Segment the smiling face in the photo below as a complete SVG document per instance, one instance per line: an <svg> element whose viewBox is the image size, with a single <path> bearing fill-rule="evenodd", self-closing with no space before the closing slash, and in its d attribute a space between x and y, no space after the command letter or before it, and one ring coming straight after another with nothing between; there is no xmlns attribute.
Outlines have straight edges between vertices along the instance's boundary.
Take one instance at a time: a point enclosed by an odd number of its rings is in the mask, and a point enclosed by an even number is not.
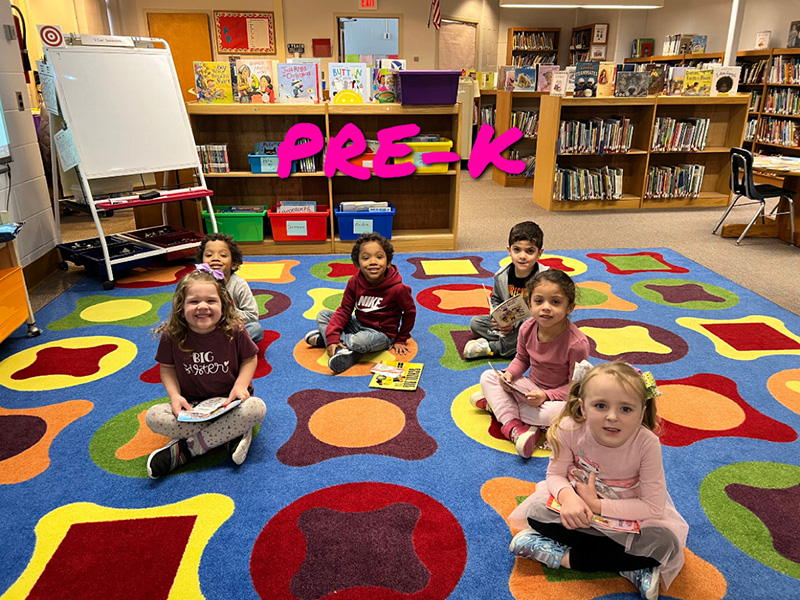
<svg viewBox="0 0 800 600"><path fill-rule="evenodd" d="M370 285L376 285L380 283L384 280L389 263L387 255L381 244L376 241L369 241L362 244L359 250L358 259L358 266Z"/></svg>
<svg viewBox="0 0 800 600"><path fill-rule="evenodd" d="M574 308L574 304L570 300L559 285L550 281L544 280L538 283L531 293L529 306L532 314L539 326L539 341L547 341L555 338L566 328L568 323L567 318Z"/></svg>
<svg viewBox="0 0 800 600"><path fill-rule="evenodd" d="M184 303L184 317L190 330L199 334L206 334L214 331L222 316L222 305L216 285L212 283L198 282L192 284L187 288Z"/></svg>
<svg viewBox="0 0 800 600"><path fill-rule="evenodd" d="M581 410L586 419L586 423L596 441L606 447L616 448L625 444L636 432L642 423L644 408L642 399L637 397L613 377L607 374L599 374L586 383L583 396L580 400Z"/></svg>
<svg viewBox="0 0 800 600"><path fill-rule="evenodd" d="M219 240L208 241L205 246L203 253L203 262L207 262L212 269L221 269L224 274L226 282L230 279L231 274L234 267L233 260L229 245L225 241Z"/></svg>
<svg viewBox="0 0 800 600"><path fill-rule="evenodd" d="M511 246L510 245L507 249L514 265L515 273L518 278L525 278L531 273L541 255L542 250L536 247L532 242L525 240L515 241Z"/></svg>

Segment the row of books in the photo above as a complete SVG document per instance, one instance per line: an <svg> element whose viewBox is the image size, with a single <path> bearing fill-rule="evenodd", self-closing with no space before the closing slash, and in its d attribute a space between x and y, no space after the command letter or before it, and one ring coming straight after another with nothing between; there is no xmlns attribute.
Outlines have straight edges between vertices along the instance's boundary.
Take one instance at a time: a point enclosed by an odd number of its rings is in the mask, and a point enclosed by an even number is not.
<svg viewBox="0 0 800 600"><path fill-rule="evenodd" d="M509 160L523 160L525 163L525 169L520 173L514 176L523 177L533 177L535 170L535 155L527 156L522 157L517 150L511 149L509 151Z"/></svg>
<svg viewBox="0 0 800 600"><path fill-rule="evenodd" d="M768 79L768 83L775 84L785 84L796 85L800 84L800 57L796 58L791 58L784 56L775 56L770 67Z"/></svg>
<svg viewBox="0 0 800 600"><path fill-rule="evenodd" d="M513 111L511 114L511 127L517 127L522 133L524 138L536 138L538 134L539 116L538 111Z"/></svg>
<svg viewBox="0 0 800 600"><path fill-rule="evenodd" d="M225 173L230 172L228 157L227 144L218 143L212 144L196 145L199 159L204 173Z"/></svg>
<svg viewBox="0 0 800 600"><path fill-rule="evenodd" d="M740 80L744 84L761 84L764 82L769 64L769 59L762 59L751 63L743 61L738 61L736 64L742 68Z"/></svg>
<svg viewBox="0 0 800 600"><path fill-rule="evenodd" d="M650 166L648 170L645 181L645 190L644 197L650 199L683 198L698 198L701 189L705 166L697 164L680 164L682 165Z"/></svg>
<svg viewBox="0 0 800 600"><path fill-rule="evenodd" d="M630 121L627 117L614 117L604 120L596 117L589 120L562 120L560 124L557 150L557 154L608 154L625 153L630 150L634 128Z"/></svg>
<svg viewBox="0 0 800 600"><path fill-rule="evenodd" d="M541 64L555 64L555 55L549 55L540 54L536 55L517 55L512 58L512 66L517 67L531 66Z"/></svg>
<svg viewBox="0 0 800 600"><path fill-rule="evenodd" d="M778 119L771 117L762 118L758 131L757 140L760 142L795 147L800 147L800 124L790 120Z"/></svg>
<svg viewBox="0 0 800 600"><path fill-rule="evenodd" d="M315 201L311 200L283 200L276 204L275 211L277 213L313 213L317 211L317 206Z"/></svg>
<svg viewBox="0 0 800 600"><path fill-rule="evenodd" d="M631 50L631 58L644 58L653 56L655 40L652 38L637 38L633 40Z"/></svg>
<svg viewBox="0 0 800 600"><path fill-rule="evenodd" d="M670 55L691 54L704 53L706 49L707 39L707 35L685 34L680 33L671 35L665 36L662 52L663 55Z"/></svg>
<svg viewBox="0 0 800 600"><path fill-rule="evenodd" d="M346 201L339 204L339 211L344 212L391 212L392 209L387 201Z"/></svg>
<svg viewBox="0 0 800 600"><path fill-rule="evenodd" d="M751 92L750 104L748 110L751 112L759 112L761 105L761 100L763 95L760 91L756 90Z"/></svg>
<svg viewBox="0 0 800 600"><path fill-rule="evenodd" d="M555 176L554 199L562 201L611 200L617 200L622 198L623 180L623 169L606 166L599 168L588 168L573 167L565 168L557 167Z"/></svg>
<svg viewBox="0 0 800 600"><path fill-rule="evenodd" d="M653 136L651 150L655 152L674 152L687 151L692 152L705 150L710 122L710 118L689 118L679 121L671 117L656 117L654 124Z"/></svg>
<svg viewBox="0 0 800 600"><path fill-rule="evenodd" d="M487 124L493 126L495 125L496 117L496 105L490 105L488 106L481 106L480 111L480 125Z"/></svg>
<svg viewBox="0 0 800 600"><path fill-rule="evenodd" d="M554 37L542 32L514 32L512 42L512 50L554 50Z"/></svg>
<svg viewBox="0 0 800 600"><path fill-rule="evenodd" d="M756 133L758 123L756 118L752 118L747 121L744 137L745 141L753 141Z"/></svg>
<svg viewBox="0 0 800 600"><path fill-rule="evenodd" d="M800 90L794 89L780 88L778 89L771 89L764 99L763 112L767 113L785 115L800 115Z"/></svg>

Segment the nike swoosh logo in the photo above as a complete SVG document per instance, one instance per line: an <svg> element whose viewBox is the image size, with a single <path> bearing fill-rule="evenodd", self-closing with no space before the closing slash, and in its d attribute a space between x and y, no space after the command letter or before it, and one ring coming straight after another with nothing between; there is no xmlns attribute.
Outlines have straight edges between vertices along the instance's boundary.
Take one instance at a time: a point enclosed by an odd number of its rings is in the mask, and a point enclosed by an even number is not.
<svg viewBox="0 0 800 600"><path fill-rule="evenodd" d="M380 309L382 307L364 307L366 308L357 307L356 311L357 310L363 312L373 312Z"/></svg>

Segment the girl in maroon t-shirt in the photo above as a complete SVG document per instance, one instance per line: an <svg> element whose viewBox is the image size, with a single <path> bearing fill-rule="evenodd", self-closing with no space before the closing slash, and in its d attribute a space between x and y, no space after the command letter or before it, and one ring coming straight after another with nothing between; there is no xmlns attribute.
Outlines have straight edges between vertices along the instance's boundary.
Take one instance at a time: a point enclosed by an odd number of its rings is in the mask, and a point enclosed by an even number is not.
<svg viewBox="0 0 800 600"><path fill-rule="evenodd" d="M221 271L211 269L206 263L197 265L197 270L185 276L176 287L171 316L155 330L162 335L156 355L162 381L171 402L153 406L147 411L146 424L154 432L172 439L168 445L150 454L147 463L148 476L157 478L167 474L179 466L217 446L227 443L233 461L238 465L245 460L252 438L253 427L261 422L266 412L265 403L254 395L251 381L256 369L258 349L237 317ZM177 419L182 410L192 410L195 403L214 397L224 398L223 406L237 399L242 401L239 406L212 420L200 422L182 422Z"/></svg>

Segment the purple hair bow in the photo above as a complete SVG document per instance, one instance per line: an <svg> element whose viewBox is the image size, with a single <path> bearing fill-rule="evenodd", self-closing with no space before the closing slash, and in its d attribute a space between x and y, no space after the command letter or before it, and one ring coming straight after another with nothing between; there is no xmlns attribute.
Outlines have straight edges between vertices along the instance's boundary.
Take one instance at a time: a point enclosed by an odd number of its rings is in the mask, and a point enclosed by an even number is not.
<svg viewBox="0 0 800 600"><path fill-rule="evenodd" d="M206 263L201 263L195 265L197 271L210 274L217 280L224 280L224 274L222 270L218 269L213 269Z"/></svg>

